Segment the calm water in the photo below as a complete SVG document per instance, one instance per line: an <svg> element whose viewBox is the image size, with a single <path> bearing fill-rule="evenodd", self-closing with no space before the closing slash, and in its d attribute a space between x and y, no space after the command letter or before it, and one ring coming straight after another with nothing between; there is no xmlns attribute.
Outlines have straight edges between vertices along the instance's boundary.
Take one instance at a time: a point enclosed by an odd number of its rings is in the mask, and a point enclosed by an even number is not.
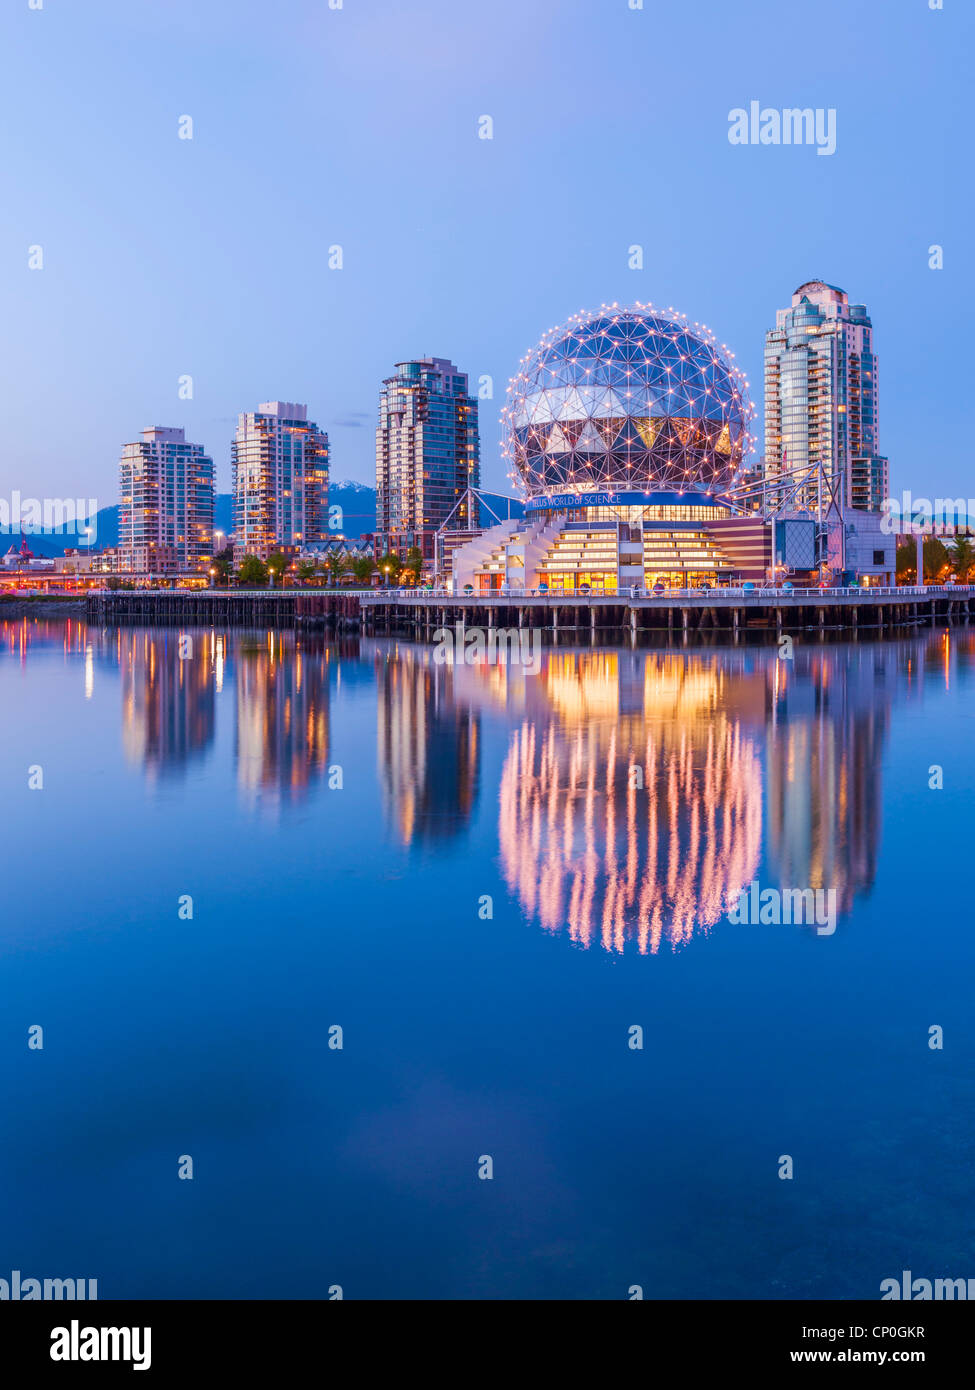
<svg viewBox="0 0 975 1390"><path fill-rule="evenodd" d="M289 634L195 633L192 659L179 660L178 633L25 622L0 627L4 899L0 1040L4 1128L0 1149L0 1275L97 1277L101 1297L323 1297L337 1283L348 1297L623 1298L634 1283L649 1297L876 1297L885 1276L975 1276L971 1198L975 948L970 891L975 639L965 628L882 644L799 646L790 664L761 649L548 649L538 676L512 666L440 667L423 645L362 639L330 644ZM840 918L833 936L802 926L731 925L726 911L753 878L763 886L835 886ZM493 1157L494 1180L477 1179L478 1156ZM27 1029L44 1027L43 1051L27 1049ZM193 1181L177 1179L180 1155L193 1156ZM781 1154L793 1156L795 1179L778 1179ZM944 790L928 788L931 765L944 767ZM944 1028L944 1050L928 1048L930 1026ZM627 1046L631 1024L643 1027L643 1050ZM331 1024L344 1029L343 1050L328 1047ZM178 917L181 895L193 896L193 920ZM30 766L43 769L43 790L28 789Z"/></svg>

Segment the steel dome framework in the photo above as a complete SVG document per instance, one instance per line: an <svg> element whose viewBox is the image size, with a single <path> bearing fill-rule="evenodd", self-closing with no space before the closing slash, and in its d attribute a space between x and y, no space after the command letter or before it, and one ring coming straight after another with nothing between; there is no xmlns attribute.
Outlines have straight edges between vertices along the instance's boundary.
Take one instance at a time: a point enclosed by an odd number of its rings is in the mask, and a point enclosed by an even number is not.
<svg viewBox="0 0 975 1390"><path fill-rule="evenodd" d="M729 488L755 438L748 429L754 417L745 376L732 364L732 355L703 324L690 324L684 315L640 303L626 307L604 305L597 314L579 313L544 335L538 346L522 360L520 371L511 381L502 415L503 450L511 466L509 477L531 497L543 494L644 488L681 493L720 493Z"/></svg>

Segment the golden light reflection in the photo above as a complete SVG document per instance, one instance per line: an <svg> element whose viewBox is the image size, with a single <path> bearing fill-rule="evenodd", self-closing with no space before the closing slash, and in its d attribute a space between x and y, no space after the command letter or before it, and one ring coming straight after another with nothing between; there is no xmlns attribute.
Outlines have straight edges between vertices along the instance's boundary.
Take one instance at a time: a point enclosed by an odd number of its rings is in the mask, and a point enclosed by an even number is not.
<svg viewBox="0 0 975 1390"><path fill-rule="evenodd" d="M790 698L781 702L780 715L768 732L764 753L767 796L767 876L772 886L836 889L839 912L849 912L857 893L869 888L875 877L881 830L883 750L898 663L910 674L912 664L895 647L865 647L852 653L823 651L804 658L802 669L793 680Z"/></svg>
<svg viewBox="0 0 975 1390"><path fill-rule="evenodd" d="M393 823L402 842L449 838L468 825L478 794L480 754L480 721L461 694L458 676L467 672L475 683L485 678L487 698L491 698L495 687L488 666L469 667L434 664L428 651L399 646L393 659L371 644L377 685L377 764L386 818Z"/></svg>
<svg viewBox="0 0 975 1390"><path fill-rule="evenodd" d="M497 842L503 879L528 919L585 947L652 953L710 931L757 872L766 886L835 888L841 914L875 879L880 840L885 737L895 693L921 702L949 681L952 659L967 666L975 660L975 635L965 628L894 643L797 647L793 662L764 651L543 648L539 674L495 662L436 666L429 645L359 639L327 645L305 634L195 633L193 659L181 660L175 630L87 628L83 623L19 619L0 623L0 675L16 674L35 653L83 667L84 698L92 697L96 664L119 670L124 751L152 778L185 768L216 742L216 693L227 679L236 693L234 754L238 787L247 799L268 803L297 802L328 769L330 680L338 687L345 653L348 698L360 698L356 683L375 681L377 771L384 814L402 843L442 840L471 828L479 809L485 729L493 780L482 811Z"/></svg>
<svg viewBox="0 0 975 1390"><path fill-rule="evenodd" d="M498 831L504 877L527 917L583 946L621 952L631 942L644 954L685 945L696 932L707 932L726 915L741 890L760 872L768 886L836 888L841 912L874 880L878 850L882 752L894 672L907 655L892 648L802 652L788 666L771 655L552 651L517 706L520 720L504 763L500 785Z"/></svg>
<svg viewBox="0 0 975 1390"><path fill-rule="evenodd" d="M242 636L234 648L237 702L236 753L238 787L247 801L269 804L298 801L327 772L330 746L329 665L325 649L305 650L292 635L268 633L264 643Z"/></svg>
<svg viewBox="0 0 975 1390"><path fill-rule="evenodd" d="M118 657L121 670L122 722L122 746L129 761L142 766L151 779L184 770L190 760L209 747L215 736L214 686L211 678L213 633L193 634L192 656L180 656L180 634L171 630L121 630L118 635Z"/></svg>
<svg viewBox="0 0 975 1390"><path fill-rule="evenodd" d="M574 943L619 952L632 940L641 953L657 952L663 942L676 947L719 920L754 874L760 858L763 796L761 760L754 740L738 720L715 707L722 679L714 659L647 655L638 703L621 682L616 660L559 652L553 679L540 678L570 720L548 717L524 720L514 736L503 768L499 797L499 839L503 873L525 912L550 932L566 930ZM593 722L581 717L584 711L616 705L614 721ZM616 682L615 702L608 686ZM570 700L565 690L578 687Z"/></svg>

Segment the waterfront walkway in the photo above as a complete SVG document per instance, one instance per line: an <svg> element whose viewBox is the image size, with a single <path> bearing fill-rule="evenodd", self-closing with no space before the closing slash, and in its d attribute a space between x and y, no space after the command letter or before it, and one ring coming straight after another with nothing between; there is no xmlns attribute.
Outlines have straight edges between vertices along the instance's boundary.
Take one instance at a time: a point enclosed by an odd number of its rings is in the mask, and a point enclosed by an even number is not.
<svg viewBox="0 0 975 1390"><path fill-rule="evenodd" d="M178 626L319 627L339 632L408 630L427 638L438 628L457 623L487 628L531 628L555 633L586 631L621 634L653 632L675 635L720 630L733 633L756 628L777 632L881 630L966 621L975 616L975 586L949 585L866 589L719 589L708 591L674 590L658 595L630 589L613 594L560 595L521 591L455 595L433 590L138 590L91 594L87 601L87 620L104 625L130 624Z"/></svg>

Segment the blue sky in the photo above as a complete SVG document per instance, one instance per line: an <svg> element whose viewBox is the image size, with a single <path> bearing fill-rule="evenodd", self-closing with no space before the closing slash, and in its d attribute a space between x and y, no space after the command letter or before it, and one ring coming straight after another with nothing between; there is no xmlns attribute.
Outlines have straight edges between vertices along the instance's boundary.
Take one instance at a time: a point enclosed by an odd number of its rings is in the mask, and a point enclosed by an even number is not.
<svg viewBox="0 0 975 1390"><path fill-rule="evenodd" d="M676 307L710 326L748 374L760 413L762 336L801 281L818 277L841 286L872 313L880 362L881 445L891 459L892 486L930 495L972 493L967 446L972 122L965 82L975 20L968 1L834 0L787 6L780 0L643 0L491 0L345 0L339 11L320 0L97 0L4 0L0 44L7 58L0 100L0 311L5 417L0 456L0 492L116 500L118 449L148 423L182 425L215 456L220 490L230 486L229 444L237 412L272 397L303 401L332 440L332 478L374 481L373 438L379 383L398 358L448 355L473 377L492 375L496 397L481 406L483 481L502 485L498 416L509 376L543 331L583 308L638 299ZM754 100L771 107L836 107L837 153L822 158L813 147L731 146L727 113ZM929 245L944 246L944 270L928 269ZM43 246L44 270L28 270L29 246ZM479 116L492 116L494 139L477 139ZM630 245L643 246L643 270L627 268ZM328 246L342 245L343 269L328 269ZM192 375L194 399L179 400L178 381ZM193 140L177 138L182 115L193 117Z"/></svg>

